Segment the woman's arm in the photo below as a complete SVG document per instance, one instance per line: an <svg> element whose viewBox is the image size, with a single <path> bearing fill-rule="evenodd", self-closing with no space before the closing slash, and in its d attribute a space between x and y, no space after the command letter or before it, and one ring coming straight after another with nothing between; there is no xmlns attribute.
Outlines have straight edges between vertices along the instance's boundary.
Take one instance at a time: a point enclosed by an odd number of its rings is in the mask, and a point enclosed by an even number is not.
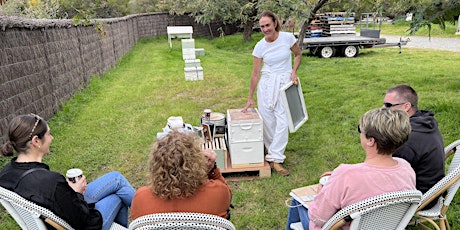
<svg viewBox="0 0 460 230"><path fill-rule="evenodd" d="M291 50L294 54L294 62L292 71L291 76L291 81L295 82L293 83L296 84L297 84L297 71L300 65L302 56L301 54L301 50L299 46L296 41L292 47L291 46Z"/></svg>
<svg viewBox="0 0 460 230"><path fill-rule="evenodd" d="M84 200L84 198L82 194L74 191L67 183L67 181L60 181L56 184L55 195L55 204L56 214L68 222L73 228L78 229L85 229L91 226L96 228L100 225L102 228L102 218L96 209L90 208L88 204Z"/></svg>
<svg viewBox="0 0 460 230"><path fill-rule="evenodd" d="M254 107L254 103L253 96L259 80L260 75L260 71L262 64L262 58L258 58L254 56L253 65L253 70L251 76L250 86L250 90L247 103L245 107L242 111L242 112L246 112L249 107L255 108Z"/></svg>

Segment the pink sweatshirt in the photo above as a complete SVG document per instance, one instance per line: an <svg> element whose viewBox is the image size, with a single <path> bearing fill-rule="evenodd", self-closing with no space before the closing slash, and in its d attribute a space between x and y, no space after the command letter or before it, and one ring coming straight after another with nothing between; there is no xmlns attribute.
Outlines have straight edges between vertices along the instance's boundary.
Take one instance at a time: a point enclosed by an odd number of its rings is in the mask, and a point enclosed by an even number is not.
<svg viewBox="0 0 460 230"><path fill-rule="evenodd" d="M325 185L309 207L308 211L310 220L309 229L312 230L320 229L337 211L349 205L373 196L393 191L410 190L415 190L415 174L409 163L403 159L394 157L393 159L398 160L398 165L391 167L382 167L371 165L366 163L352 164L342 164L333 171L331 176ZM341 229L349 229L349 224L347 224Z"/></svg>

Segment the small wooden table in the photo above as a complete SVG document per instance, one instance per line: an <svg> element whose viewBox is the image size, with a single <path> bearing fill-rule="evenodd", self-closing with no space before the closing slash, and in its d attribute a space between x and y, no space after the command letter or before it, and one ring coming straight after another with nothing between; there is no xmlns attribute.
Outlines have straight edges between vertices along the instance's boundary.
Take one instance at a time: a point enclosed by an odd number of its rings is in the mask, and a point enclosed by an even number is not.
<svg viewBox="0 0 460 230"><path fill-rule="evenodd" d="M192 39L193 29L193 27L191 26L168 26L167 28L168 40L170 47L171 48L172 48L172 44L171 39L174 38L187 38Z"/></svg>

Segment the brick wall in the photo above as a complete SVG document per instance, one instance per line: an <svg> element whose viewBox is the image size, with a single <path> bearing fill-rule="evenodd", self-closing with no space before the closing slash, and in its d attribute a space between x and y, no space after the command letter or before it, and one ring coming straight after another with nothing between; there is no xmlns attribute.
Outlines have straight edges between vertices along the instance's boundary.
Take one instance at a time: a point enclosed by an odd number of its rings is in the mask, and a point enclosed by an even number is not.
<svg viewBox="0 0 460 230"><path fill-rule="evenodd" d="M193 18L186 16L173 16L166 13L148 13L117 18L96 20L103 23L104 37L95 29L94 24L86 25L74 25L72 20L28 19L16 17L0 17L0 145L7 141L8 124L11 119L19 114L32 113L38 114L46 119L50 119L59 109L62 102L69 99L78 91L85 87L92 76L99 76L115 66L120 59L125 55L140 38L145 38L166 35L166 26L192 25L194 29L194 36L218 36L217 28L223 27L225 32L230 34L236 31L236 27L220 25L216 23L209 25L203 25L195 23Z"/></svg>

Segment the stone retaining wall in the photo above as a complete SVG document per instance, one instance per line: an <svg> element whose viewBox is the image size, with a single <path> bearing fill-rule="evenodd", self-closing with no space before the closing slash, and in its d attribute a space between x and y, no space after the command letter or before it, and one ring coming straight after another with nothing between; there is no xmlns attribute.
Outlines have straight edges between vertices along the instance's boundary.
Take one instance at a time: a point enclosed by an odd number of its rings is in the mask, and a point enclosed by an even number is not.
<svg viewBox="0 0 460 230"><path fill-rule="evenodd" d="M34 113L38 114L46 119L50 119L59 109L62 102L69 99L78 91L86 86L91 77L99 76L115 66L140 38L145 38L166 35L166 26L192 25L194 29L194 36L202 36L209 37L218 35L217 28L222 26L225 32L229 34L236 31L236 27L225 26L214 23L210 25L203 25L195 23L193 18L186 16L173 16L166 13L148 13L117 18L96 20L96 24L84 25L85 24L74 25L73 20L27 19L16 17L0 17L0 145L6 141L9 121L17 115L27 113ZM104 26L100 33L94 26L100 23Z"/></svg>

